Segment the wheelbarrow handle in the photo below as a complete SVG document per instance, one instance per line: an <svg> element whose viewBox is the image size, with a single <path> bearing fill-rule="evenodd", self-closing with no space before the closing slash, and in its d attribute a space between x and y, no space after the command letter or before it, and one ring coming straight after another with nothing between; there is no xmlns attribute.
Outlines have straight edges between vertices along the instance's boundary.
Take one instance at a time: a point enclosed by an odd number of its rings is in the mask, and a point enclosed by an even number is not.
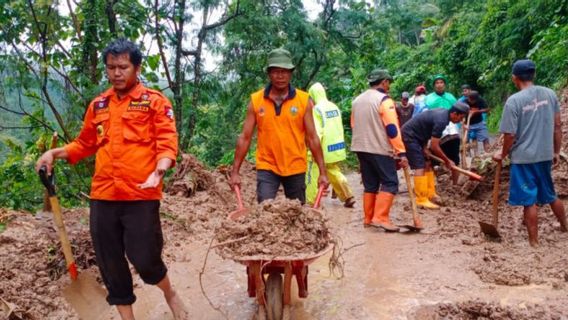
<svg viewBox="0 0 568 320"><path fill-rule="evenodd" d="M56 192L55 193L54 177L54 173L53 171L51 175L48 175L47 169L47 165L42 165L39 170L38 173L40 180L47 190L50 197L51 197L55 196Z"/></svg>
<svg viewBox="0 0 568 320"><path fill-rule="evenodd" d="M319 208L321 200L324 191L324 187L323 185L319 187L317 195L315 201L312 207L316 209Z"/></svg>
<svg viewBox="0 0 568 320"><path fill-rule="evenodd" d="M241 194L239 185L236 185L235 184L234 189L237 199L238 210L240 210L244 208L244 207Z"/></svg>

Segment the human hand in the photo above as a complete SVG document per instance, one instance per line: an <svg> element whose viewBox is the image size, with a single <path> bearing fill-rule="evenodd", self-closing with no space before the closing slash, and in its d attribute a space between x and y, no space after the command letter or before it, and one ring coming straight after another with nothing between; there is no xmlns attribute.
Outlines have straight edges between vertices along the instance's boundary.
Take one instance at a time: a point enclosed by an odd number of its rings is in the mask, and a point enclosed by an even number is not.
<svg viewBox="0 0 568 320"><path fill-rule="evenodd" d="M234 189L236 185L237 186L240 187L241 185L241 177L239 173L234 171L230 173L232 174L231 175L229 179L229 183L232 189Z"/></svg>
<svg viewBox="0 0 568 320"><path fill-rule="evenodd" d="M42 154L36 163L35 169L39 174L39 171L42 166L46 166L48 176L52 175L51 174L54 160L53 152L50 150Z"/></svg>
<svg viewBox="0 0 568 320"><path fill-rule="evenodd" d="M492 159L496 162L501 162L503 159L501 151L500 151L493 153Z"/></svg>
<svg viewBox="0 0 568 320"><path fill-rule="evenodd" d="M452 169L455 165L455 164L452 160L448 159L449 160L445 161L445 166L448 168L446 169L452 170Z"/></svg>
<svg viewBox="0 0 568 320"><path fill-rule="evenodd" d="M150 174L144 183L138 185L139 188L142 189L154 188L158 186L162 179L164 172L165 171L156 169Z"/></svg>
<svg viewBox="0 0 568 320"><path fill-rule="evenodd" d="M327 190L329 186L329 182L328 178L326 174L320 174L319 178L318 179L318 187L319 187L323 186L324 190Z"/></svg>
<svg viewBox="0 0 568 320"><path fill-rule="evenodd" d="M397 165L401 168L407 168L409 166L408 159L404 156L403 156L397 161Z"/></svg>

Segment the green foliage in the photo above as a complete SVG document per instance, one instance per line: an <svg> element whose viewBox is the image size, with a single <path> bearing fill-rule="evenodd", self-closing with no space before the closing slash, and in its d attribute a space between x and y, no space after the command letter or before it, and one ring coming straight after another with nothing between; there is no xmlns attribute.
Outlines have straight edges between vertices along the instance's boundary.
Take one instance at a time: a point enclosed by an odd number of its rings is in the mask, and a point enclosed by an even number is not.
<svg viewBox="0 0 568 320"><path fill-rule="evenodd" d="M168 88L164 63L168 65L170 77L180 77L178 89L171 85L166 92L173 95L174 109L184 115L178 119L184 146L208 165L230 164L233 158L236 139L241 130L250 94L266 85L266 55L272 48L283 47L291 51L297 67L294 73L293 85L304 90L317 81L325 84L329 98L341 108L347 143L352 139L349 124L352 99L367 88L366 75L370 70L379 67L388 69L395 78L389 95L397 99L404 90L412 93L418 84L429 84L429 80L435 73L445 73L449 80L448 90L460 97L460 84L468 83L480 92L493 109L487 121L490 131L497 131L504 101L516 90L510 82L511 65L517 59L529 57L537 62L537 83L559 90L568 84L568 0L513 0L467 1L459 0L313 1L323 8L315 20L309 20L303 2L298 0L239 0L239 15L208 31L203 41L204 48L221 62L211 69L208 53L198 62L193 54L202 23L199 18L213 9L226 10L223 18L236 11L237 1L188 0L184 9L178 0L159 0L156 12L153 1L114 1L114 6L108 7L108 1L78 0L71 16L52 1L35 1L30 8L27 1L7 1L0 9L0 25L11 27L0 29L0 106L26 114L0 113L0 126L14 125L31 127L25 130L1 131L0 137L4 142L0 147L0 183L8 192L0 196L0 206L31 209L41 205L42 188L32 168L40 152L36 141L44 140L54 130L75 136L80 129L85 108L90 100L107 87L100 53L109 41L121 35L139 42L145 55L141 77L149 87ZM87 192L93 161L87 161L78 167L58 166L60 198L65 205L79 204L79 192ZM178 43L175 33L181 17L185 19L183 43ZM158 35L162 42L167 60L163 61L156 49ZM175 61L180 49L190 52L181 56L179 66ZM357 161L351 152L346 163L355 166ZM196 75L196 65L208 68ZM254 161L254 144L247 158ZM49 105L48 96L55 102Z"/></svg>

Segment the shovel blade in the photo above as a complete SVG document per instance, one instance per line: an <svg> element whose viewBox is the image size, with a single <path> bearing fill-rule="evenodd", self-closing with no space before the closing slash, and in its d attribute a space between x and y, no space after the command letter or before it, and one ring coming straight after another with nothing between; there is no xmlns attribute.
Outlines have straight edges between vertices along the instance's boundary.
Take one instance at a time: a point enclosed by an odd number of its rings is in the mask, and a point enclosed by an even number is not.
<svg viewBox="0 0 568 320"><path fill-rule="evenodd" d="M92 272L86 271L79 274L77 280L71 282L68 286L63 289L63 296L71 306L77 313L80 319L94 320L100 319L102 315L107 313L110 307L106 301L106 290L96 280L95 276Z"/></svg>
<svg viewBox="0 0 568 320"><path fill-rule="evenodd" d="M235 220L241 217L248 215L250 211L248 208L242 208L233 211L229 213L228 218L228 219L233 220Z"/></svg>
<svg viewBox="0 0 568 320"><path fill-rule="evenodd" d="M422 226L408 225L398 225L398 227L406 229L412 232L419 232L423 230L424 228Z"/></svg>
<svg viewBox="0 0 568 320"><path fill-rule="evenodd" d="M485 222L479 221L479 224L481 228L481 231L487 236L492 237L490 238L500 239L501 237L496 227L493 225Z"/></svg>

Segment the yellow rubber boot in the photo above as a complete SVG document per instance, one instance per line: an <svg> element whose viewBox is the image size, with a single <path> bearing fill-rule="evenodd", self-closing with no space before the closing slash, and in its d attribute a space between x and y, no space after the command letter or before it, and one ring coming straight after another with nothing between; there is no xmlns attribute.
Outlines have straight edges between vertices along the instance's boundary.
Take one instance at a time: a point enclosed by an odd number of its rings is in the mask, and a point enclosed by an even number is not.
<svg viewBox="0 0 568 320"><path fill-rule="evenodd" d="M428 181L426 176L414 176L414 182L416 198L416 202L417 206L428 209L439 209L439 206L431 202L428 198Z"/></svg>
<svg viewBox="0 0 568 320"><path fill-rule="evenodd" d="M363 225L365 228L370 226L371 224L374 213L374 211L376 195L375 193L369 193L365 192L364 195L363 199L364 215L364 220Z"/></svg>
<svg viewBox="0 0 568 320"><path fill-rule="evenodd" d="M387 231L395 232L399 230L399 228L391 223L389 215L392 205L394 198L394 194L387 192L380 192L376 196L374 214L371 224L372 226L382 228Z"/></svg>
<svg viewBox="0 0 568 320"><path fill-rule="evenodd" d="M427 196L430 201L435 203L437 204L441 204L442 200L440 196L436 193L436 179L435 175L433 171L426 171L425 174L427 178L427 186L428 194Z"/></svg>

